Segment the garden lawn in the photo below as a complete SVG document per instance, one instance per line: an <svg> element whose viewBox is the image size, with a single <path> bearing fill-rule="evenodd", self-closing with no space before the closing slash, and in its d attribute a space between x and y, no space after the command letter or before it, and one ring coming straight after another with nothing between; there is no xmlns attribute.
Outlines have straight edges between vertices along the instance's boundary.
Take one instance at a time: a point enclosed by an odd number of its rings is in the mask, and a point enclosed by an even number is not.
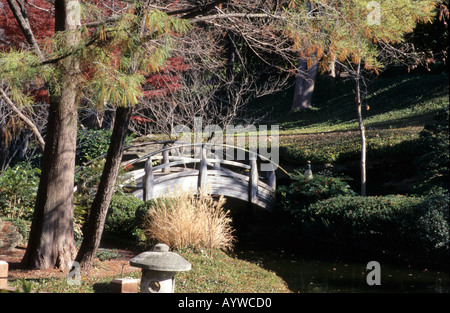
<svg viewBox="0 0 450 313"><path fill-rule="evenodd" d="M214 251L212 259L209 255L209 250L202 253L195 253L189 250L180 252L192 265L191 271L178 274L176 278L176 292L199 293L209 292L216 293L285 293L290 292L285 282L273 272L267 270L262 268L257 264L242 260L228 255L220 251Z"/></svg>
<svg viewBox="0 0 450 313"><path fill-rule="evenodd" d="M340 82L332 89L327 81L318 80L313 99L313 109L304 111L290 112L292 98L291 89L276 97L261 100L261 109L271 112L263 123L280 125L280 142L281 152L286 159L303 163L307 160L318 163L324 163L342 161L357 157L360 152L360 141L356 109L353 90L353 82ZM420 132L426 124L431 122L438 111L449 108L448 73L443 73L424 75L402 75L394 77L380 77L369 85L367 98L363 103L363 107L368 107L363 112L363 118L366 131L368 150L368 156L388 155L393 153L392 147L399 145L398 149L411 148L403 144L411 143L418 138Z"/></svg>
<svg viewBox="0 0 450 313"><path fill-rule="evenodd" d="M220 251L214 251L211 259L210 252L195 252L189 249L177 252L189 261L192 265L192 270L185 272L181 272L175 276L175 293L216 293L220 292L235 293L286 293L290 292L285 282L273 272L267 270L254 263L242 260ZM133 255L129 252L114 250L107 253L103 249L103 254L112 258L96 259L93 269L88 277L82 277L80 285L69 285L66 280L67 275L55 269L32 271L28 271L17 268L10 269L8 286L20 288L25 284L28 288L42 292L59 293L109 293L109 284L113 279L121 277L122 266L124 266L124 277L141 278L141 270L128 265ZM0 258L9 262L15 261L19 263L21 256L16 252L8 257L3 255Z"/></svg>

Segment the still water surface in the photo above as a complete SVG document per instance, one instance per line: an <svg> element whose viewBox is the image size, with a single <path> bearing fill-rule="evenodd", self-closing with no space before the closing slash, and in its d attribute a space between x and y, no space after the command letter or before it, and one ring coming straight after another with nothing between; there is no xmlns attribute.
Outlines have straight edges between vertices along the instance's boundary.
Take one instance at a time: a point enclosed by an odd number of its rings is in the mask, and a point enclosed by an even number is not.
<svg viewBox="0 0 450 313"><path fill-rule="evenodd" d="M366 268L368 262L377 260L349 261L332 258L303 257L298 254L284 251L266 251L258 249L254 250L239 248L235 250L237 257L258 263L263 267L274 272L284 280L292 292L311 293L361 293L365 292L404 293L450 293L450 274L448 270L444 269L429 268L428 266L419 266L406 263L390 264L379 262L381 266L381 285L368 286L366 278L371 271Z"/></svg>

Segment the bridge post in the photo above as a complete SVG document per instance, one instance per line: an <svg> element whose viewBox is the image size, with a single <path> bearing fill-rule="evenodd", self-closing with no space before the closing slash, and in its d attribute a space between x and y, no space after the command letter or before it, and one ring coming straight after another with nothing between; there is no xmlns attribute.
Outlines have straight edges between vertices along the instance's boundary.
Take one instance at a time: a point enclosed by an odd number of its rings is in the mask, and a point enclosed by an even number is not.
<svg viewBox="0 0 450 313"><path fill-rule="evenodd" d="M267 184L275 190L276 188L276 179L275 172L273 164L270 164L271 170L267 171L266 174L267 180Z"/></svg>
<svg viewBox="0 0 450 313"><path fill-rule="evenodd" d="M199 189L203 188L206 184L207 180L207 164L206 149L204 144L203 143L201 150L201 157L199 170L198 183L197 185L198 189Z"/></svg>
<svg viewBox="0 0 450 313"><path fill-rule="evenodd" d="M162 152L163 159L162 160L162 164L168 164L169 162L169 150L166 150ZM163 173L168 173L170 172L170 168L169 166L162 169ZM163 149L167 149L168 147L167 143L164 143L163 148Z"/></svg>
<svg viewBox="0 0 450 313"><path fill-rule="evenodd" d="M249 187L248 193L249 191L249 202L251 203L255 203L257 202L258 194L258 185L259 181L257 163L257 159L256 155L252 154L249 155L250 161L250 165L249 182L248 189Z"/></svg>
<svg viewBox="0 0 450 313"><path fill-rule="evenodd" d="M143 178L143 187L144 185L143 194L143 201L147 201L153 198L154 183L154 179L152 163L152 158L150 157L146 160L145 167L145 174Z"/></svg>
<svg viewBox="0 0 450 313"><path fill-rule="evenodd" d="M217 171L215 175L218 176L220 176L219 172L217 172L221 170L221 166L220 162L215 162L214 165L214 170ZM215 160L220 161L220 156L216 154L214 154L214 156Z"/></svg>

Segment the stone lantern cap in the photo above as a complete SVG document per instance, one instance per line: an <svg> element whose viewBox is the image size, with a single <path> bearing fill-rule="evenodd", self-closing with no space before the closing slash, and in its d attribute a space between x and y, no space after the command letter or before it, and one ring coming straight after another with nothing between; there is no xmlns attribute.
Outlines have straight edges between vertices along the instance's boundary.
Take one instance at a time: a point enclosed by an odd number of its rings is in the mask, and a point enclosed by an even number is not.
<svg viewBox="0 0 450 313"><path fill-rule="evenodd" d="M143 252L137 256L130 260L130 265L136 267L146 270L161 271L172 272L187 271L191 269L191 264L181 256L173 252L169 252L169 247L164 244L156 244L154 251Z"/></svg>

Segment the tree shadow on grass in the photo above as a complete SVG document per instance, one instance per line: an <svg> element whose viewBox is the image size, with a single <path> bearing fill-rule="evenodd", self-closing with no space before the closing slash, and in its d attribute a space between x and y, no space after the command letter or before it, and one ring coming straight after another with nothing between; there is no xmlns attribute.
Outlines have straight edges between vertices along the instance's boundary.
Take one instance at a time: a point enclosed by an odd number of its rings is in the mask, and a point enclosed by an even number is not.
<svg viewBox="0 0 450 313"><path fill-rule="evenodd" d="M339 82L336 88L330 89L329 82L319 79L316 84L316 88L313 98L313 110L290 111L291 101L291 89L287 91L258 100L259 107L265 109L272 108L271 122L276 122L280 125L280 129L293 129L315 125L331 125L356 122L357 118L354 97L354 82ZM364 118L369 119L396 110L402 110L414 107L422 103L428 103L436 98L448 95L448 74L429 74L427 75L401 75L393 77L383 77L372 82L368 89L368 98L362 103L370 106L370 110L364 112ZM411 122L393 119L383 123L380 127L392 127L396 125L404 125L408 126ZM420 123L422 116L414 116L412 124Z"/></svg>

